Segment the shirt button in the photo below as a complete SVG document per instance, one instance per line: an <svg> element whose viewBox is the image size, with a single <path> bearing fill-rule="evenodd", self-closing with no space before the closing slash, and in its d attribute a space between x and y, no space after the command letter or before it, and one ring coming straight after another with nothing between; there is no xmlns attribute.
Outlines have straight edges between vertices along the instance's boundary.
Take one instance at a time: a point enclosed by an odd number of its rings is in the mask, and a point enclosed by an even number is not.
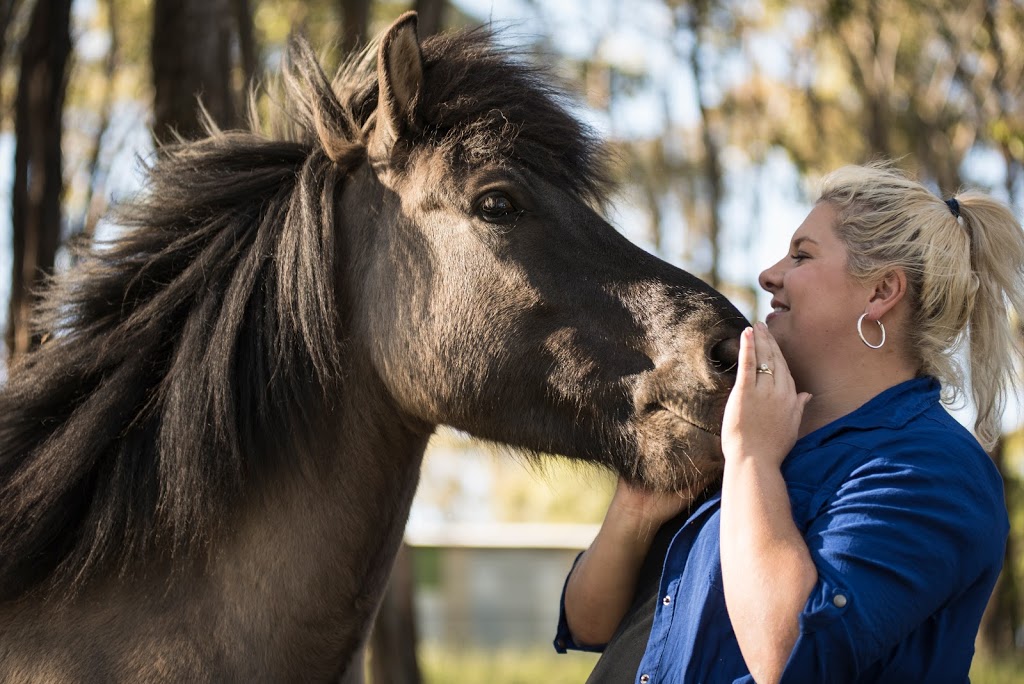
<svg viewBox="0 0 1024 684"><path fill-rule="evenodd" d="M662 599L662 601L663 605L667 606L671 604L671 597L667 595Z"/></svg>
<svg viewBox="0 0 1024 684"><path fill-rule="evenodd" d="M846 606L848 601L846 596L842 594L838 594L834 596L833 601L834 606L841 609Z"/></svg>
<svg viewBox="0 0 1024 684"><path fill-rule="evenodd" d="M647 674L642 674L639 680L641 684L647 684L650 680L650 676Z"/></svg>

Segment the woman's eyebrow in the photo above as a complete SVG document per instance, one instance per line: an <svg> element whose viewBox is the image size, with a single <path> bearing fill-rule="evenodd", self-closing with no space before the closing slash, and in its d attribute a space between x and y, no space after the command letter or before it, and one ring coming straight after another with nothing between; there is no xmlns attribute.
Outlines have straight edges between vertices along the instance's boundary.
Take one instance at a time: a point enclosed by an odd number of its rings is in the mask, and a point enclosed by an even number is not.
<svg viewBox="0 0 1024 684"><path fill-rule="evenodd" d="M794 239L791 247L795 249L799 248L802 243L807 242L817 245L819 244L817 241L810 237L806 236L802 236L802 237Z"/></svg>

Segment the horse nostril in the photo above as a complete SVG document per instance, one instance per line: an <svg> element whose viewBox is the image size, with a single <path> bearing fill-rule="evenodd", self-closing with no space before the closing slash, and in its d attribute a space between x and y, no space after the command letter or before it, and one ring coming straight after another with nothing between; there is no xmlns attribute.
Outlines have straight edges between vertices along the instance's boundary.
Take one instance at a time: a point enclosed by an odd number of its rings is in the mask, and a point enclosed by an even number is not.
<svg viewBox="0 0 1024 684"><path fill-rule="evenodd" d="M722 373L735 374L737 367L740 343L738 337L729 337L719 341L711 346L709 352L709 358L713 367L717 372Z"/></svg>

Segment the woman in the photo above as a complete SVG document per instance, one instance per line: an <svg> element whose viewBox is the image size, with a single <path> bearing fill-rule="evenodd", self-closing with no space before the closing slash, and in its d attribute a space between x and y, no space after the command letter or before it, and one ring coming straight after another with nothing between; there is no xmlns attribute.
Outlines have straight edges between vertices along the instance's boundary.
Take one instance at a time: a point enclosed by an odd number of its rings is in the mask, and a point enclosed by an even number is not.
<svg viewBox="0 0 1024 684"><path fill-rule="evenodd" d="M768 319L743 332L736 384L725 411L722 435L724 466L721 490L705 495L650 493L620 482L598 537L578 560L567 581L556 647L606 651L590 681L627 682L966 682L979 622L1000 570L1009 527L1000 476L979 442L992 447L1019 349L1006 304L1023 313L1024 232L1007 209L982 193L965 193L945 202L890 167L845 167L828 176L817 204L794 234L786 257L760 274L759 284L773 295ZM966 392L961 357L969 363L977 440L942 407ZM643 589L657 589L654 609Z"/></svg>

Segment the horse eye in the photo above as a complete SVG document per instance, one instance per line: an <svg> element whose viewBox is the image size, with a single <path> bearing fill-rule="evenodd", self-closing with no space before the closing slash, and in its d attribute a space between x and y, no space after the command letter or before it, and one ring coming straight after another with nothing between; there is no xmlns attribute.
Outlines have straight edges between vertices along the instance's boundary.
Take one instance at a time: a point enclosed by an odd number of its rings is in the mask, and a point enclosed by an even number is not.
<svg viewBox="0 0 1024 684"><path fill-rule="evenodd" d="M501 223L517 217L521 212L508 195L500 191L493 191L484 195L477 203L477 212L484 220L494 223Z"/></svg>

